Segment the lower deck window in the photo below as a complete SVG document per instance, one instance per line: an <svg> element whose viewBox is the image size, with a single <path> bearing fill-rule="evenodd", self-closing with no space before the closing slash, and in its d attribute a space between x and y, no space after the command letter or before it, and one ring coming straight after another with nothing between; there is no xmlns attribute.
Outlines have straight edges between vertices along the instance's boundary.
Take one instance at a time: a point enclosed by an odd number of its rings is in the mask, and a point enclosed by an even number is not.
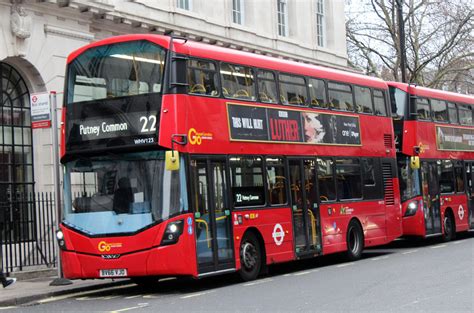
<svg viewBox="0 0 474 313"><path fill-rule="evenodd" d="M336 159L336 180L339 198L343 200L348 199L357 199L362 197L361 178L360 164L358 159Z"/></svg>
<svg viewBox="0 0 474 313"><path fill-rule="evenodd" d="M264 194L262 159L259 157L230 157L231 181L231 185L234 205L235 207L254 206L265 205L265 192Z"/></svg>

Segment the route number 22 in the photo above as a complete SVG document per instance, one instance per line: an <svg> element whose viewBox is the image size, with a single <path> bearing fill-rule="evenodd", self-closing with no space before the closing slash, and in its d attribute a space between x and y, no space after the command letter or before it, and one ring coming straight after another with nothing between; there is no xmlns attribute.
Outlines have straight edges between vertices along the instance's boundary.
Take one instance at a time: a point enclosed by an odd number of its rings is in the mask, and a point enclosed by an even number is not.
<svg viewBox="0 0 474 313"><path fill-rule="evenodd" d="M156 131L156 116L141 116L140 119L140 121L142 124L141 132L144 133L154 131Z"/></svg>

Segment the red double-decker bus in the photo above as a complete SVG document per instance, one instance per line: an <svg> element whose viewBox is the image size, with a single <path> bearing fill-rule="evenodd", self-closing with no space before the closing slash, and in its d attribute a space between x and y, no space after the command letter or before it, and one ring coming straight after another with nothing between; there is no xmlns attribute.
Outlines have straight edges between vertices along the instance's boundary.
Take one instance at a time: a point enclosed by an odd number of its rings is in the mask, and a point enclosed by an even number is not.
<svg viewBox="0 0 474 313"><path fill-rule="evenodd" d="M474 184L473 180L474 144L474 126L473 117L474 97L470 96L415 86L401 83L389 82L398 154L398 164L403 212L403 235L421 236L425 237L442 235L445 241L453 239L456 233L474 228Z"/></svg>
<svg viewBox="0 0 474 313"><path fill-rule="evenodd" d="M236 271L246 280L254 279L270 264L344 251L351 260L359 258L364 247L385 244L401 235L401 215L393 131L388 106L388 85L379 79L158 35L129 35L99 41L76 51L69 56L63 113L62 162L65 166L63 215L58 236L64 273L67 278L133 277L139 283L155 277L183 275L200 277Z"/></svg>

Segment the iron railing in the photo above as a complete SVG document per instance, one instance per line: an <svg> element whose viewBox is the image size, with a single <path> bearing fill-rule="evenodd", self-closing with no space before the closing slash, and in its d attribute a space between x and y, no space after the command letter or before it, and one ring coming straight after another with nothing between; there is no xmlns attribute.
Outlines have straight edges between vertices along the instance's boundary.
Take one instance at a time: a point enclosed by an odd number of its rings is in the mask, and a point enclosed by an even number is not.
<svg viewBox="0 0 474 313"><path fill-rule="evenodd" d="M0 202L0 242L1 246L0 253L0 266L2 271L7 274L13 272L45 267L52 267L56 266L56 262L57 250L55 241L56 219L55 198L53 193L45 193L16 194L7 201Z"/></svg>

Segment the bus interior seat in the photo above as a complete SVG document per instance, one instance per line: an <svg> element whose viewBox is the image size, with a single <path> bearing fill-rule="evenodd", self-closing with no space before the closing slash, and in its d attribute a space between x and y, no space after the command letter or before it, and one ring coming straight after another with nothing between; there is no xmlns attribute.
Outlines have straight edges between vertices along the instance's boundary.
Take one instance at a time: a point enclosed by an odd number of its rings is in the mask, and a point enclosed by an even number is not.
<svg viewBox="0 0 474 313"><path fill-rule="evenodd" d="M303 104L303 102L300 96L293 96L289 101L290 104L299 104L297 105Z"/></svg>
<svg viewBox="0 0 474 313"><path fill-rule="evenodd" d="M332 109L338 109L336 110L340 109L340 105L338 100L336 99L330 99L330 102L329 107Z"/></svg>
<svg viewBox="0 0 474 313"><path fill-rule="evenodd" d="M223 87L222 90L224 96L227 97L229 96L229 92L227 88Z"/></svg>
<svg viewBox="0 0 474 313"><path fill-rule="evenodd" d="M250 99L250 95L247 90L243 89L240 89L236 91L233 95L233 97L238 98Z"/></svg>
<svg viewBox="0 0 474 313"><path fill-rule="evenodd" d="M271 100L265 92L259 92L259 98L261 102L273 102L272 99Z"/></svg>
<svg viewBox="0 0 474 313"><path fill-rule="evenodd" d="M201 94L206 94L206 88L201 84L195 84L191 86L190 93Z"/></svg>

